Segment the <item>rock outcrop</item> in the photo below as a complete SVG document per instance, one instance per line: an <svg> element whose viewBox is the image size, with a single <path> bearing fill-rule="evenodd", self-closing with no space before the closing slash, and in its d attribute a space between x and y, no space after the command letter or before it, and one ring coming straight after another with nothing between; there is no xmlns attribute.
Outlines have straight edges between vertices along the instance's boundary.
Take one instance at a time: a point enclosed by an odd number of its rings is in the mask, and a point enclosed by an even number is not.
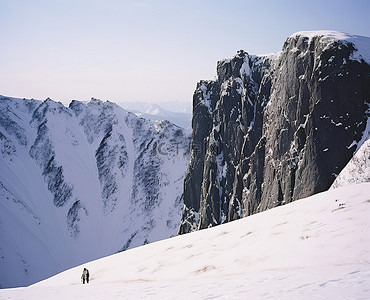
<svg viewBox="0 0 370 300"><path fill-rule="evenodd" d="M199 82L193 97L193 139L191 159L184 183L184 204L180 234L224 223L302 198L328 189L362 142L369 115L370 93L369 38L348 35L335 32L302 32L290 36L286 41L281 52L272 55L256 56L240 51L231 59L217 62L217 80Z"/></svg>

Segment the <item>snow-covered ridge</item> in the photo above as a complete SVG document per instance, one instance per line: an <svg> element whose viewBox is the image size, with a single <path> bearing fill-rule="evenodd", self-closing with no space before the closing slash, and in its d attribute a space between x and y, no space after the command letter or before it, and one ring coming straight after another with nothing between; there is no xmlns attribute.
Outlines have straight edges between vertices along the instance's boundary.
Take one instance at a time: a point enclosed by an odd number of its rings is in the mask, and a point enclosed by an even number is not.
<svg viewBox="0 0 370 300"><path fill-rule="evenodd" d="M118 299L123 296L129 299L187 299L191 298L208 299L322 299L367 299L370 282L369 264L370 260L370 236L368 235L370 206L369 183L329 191L226 224L151 244L85 264L27 288L0 291L0 295L8 299L38 299L43 298L66 299L70 297L81 299ZM79 282L83 266L90 270L92 279L88 287Z"/></svg>
<svg viewBox="0 0 370 300"><path fill-rule="evenodd" d="M370 38L368 37L350 34L336 31L324 30L320 30L316 31L302 31L295 33L288 38L293 38L304 37L309 39L308 44L310 44L311 40L316 37L319 37L321 42L327 45L331 44L335 41L340 41L346 44L350 43L354 45L355 49L351 56L351 59L360 61L362 59L369 64L370 62Z"/></svg>
<svg viewBox="0 0 370 300"><path fill-rule="evenodd" d="M0 272L0 287L6 287L30 284L88 260L99 258L116 252L169 237L177 234L181 216L183 185L183 179L188 164L190 136L182 129L167 121L149 121L138 117L113 103L93 99L87 103L74 101L67 107L50 99L43 101L0 97L0 269L7 272Z"/></svg>
<svg viewBox="0 0 370 300"><path fill-rule="evenodd" d="M345 44L350 43L354 45L355 50L352 54L351 58L354 60L357 60L361 62L361 58L370 65L370 37L355 35L337 31L325 30L318 30L316 31L300 31L293 34L288 37L287 40L291 39L295 39L303 37L308 39L308 43L309 45L314 38L319 38L321 43L323 43L327 46L332 45L334 41L339 41ZM260 63L257 61L262 58L266 58L272 61L277 61L283 51L265 54L250 55L251 59L258 60L254 63ZM238 54L232 58L226 58L219 61L219 62L230 63Z"/></svg>

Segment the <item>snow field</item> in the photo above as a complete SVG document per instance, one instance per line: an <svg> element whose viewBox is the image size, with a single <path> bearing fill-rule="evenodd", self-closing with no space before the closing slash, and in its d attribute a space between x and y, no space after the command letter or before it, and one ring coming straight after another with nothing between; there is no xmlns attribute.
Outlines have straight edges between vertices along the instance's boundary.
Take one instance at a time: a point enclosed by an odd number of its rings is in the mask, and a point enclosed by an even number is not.
<svg viewBox="0 0 370 300"><path fill-rule="evenodd" d="M322 193L227 224L150 244L85 264L67 271L27 288L0 290L0 296L9 299L37 299L50 296L54 299L79 298L110 299L187 299L191 298L206 299L237 299L249 297L256 299L366 299L370 292L370 237L368 233L370 205L370 182L358 185L348 186ZM92 279L90 285L82 285L79 281L83 267L87 267L90 271Z"/></svg>

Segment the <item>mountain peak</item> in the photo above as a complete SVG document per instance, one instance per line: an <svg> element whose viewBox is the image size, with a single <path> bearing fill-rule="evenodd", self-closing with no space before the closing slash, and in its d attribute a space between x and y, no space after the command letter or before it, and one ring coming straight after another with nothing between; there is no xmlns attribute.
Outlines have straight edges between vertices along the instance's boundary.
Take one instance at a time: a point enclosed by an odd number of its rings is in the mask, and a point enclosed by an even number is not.
<svg viewBox="0 0 370 300"><path fill-rule="evenodd" d="M347 45L352 44L354 48L350 59L361 61L362 59L369 64L370 62L370 38L368 37L330 30L318 30L316 31L300 31L295 33L288 37L287 41L292 39L297 40L301 38L308 39L308 45L312 42L310 41L317 39L321 43L326 46L330 46L335 42L339 42Z"/></svg>

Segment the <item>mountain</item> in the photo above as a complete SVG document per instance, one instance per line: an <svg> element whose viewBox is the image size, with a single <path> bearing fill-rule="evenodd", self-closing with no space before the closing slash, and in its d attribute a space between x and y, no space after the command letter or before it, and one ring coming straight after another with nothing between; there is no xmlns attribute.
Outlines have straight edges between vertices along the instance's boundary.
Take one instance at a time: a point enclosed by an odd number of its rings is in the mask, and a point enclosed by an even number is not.
<svg viewBox="0 0 370 300"><path fill-rule="evenodd" d="M167 121L154 122L142 119L113 103L93 99L87 103L72 101L68 108L50 99L43 101L0 97L0 270L0 285L4 288L31 284L73 266L123 250L176 235L178 231L183 203L183 180L189 159L190 136L182 129Z"/></svg>
<svg viewBox="0 0 370 300"><path fill-rule="evenodd" d="M184 206L180 233L185 233L235 220L249 215L327 190L361 145L369 137L370 93L370 38L329 31L299 32L288 37L281 52L269 55L251 55L241 50L231 59L222 60L217 63L217 80L199 81L193 97L192 146L191 158L184 184Z"/></svg>
<svg viewBox="0 0 370 300"><path fill-rule="evenodd" d="M365 183L332 190L235 221L215 227L172 238L133 249L79 266L30 287L5 290L0 290L0 298L9 299L152 299L328 299L367 299L369 294L370 278L369 266L370 256L370 237L367 232L370 225L370 199L369 195L370 183ZM90 285L83 285L80 280L83 267L89 268L91 276Z"/></svg>
<svg viewBox="0 0 370 300"><path fill-rule="evenodd" d="M189 107L186 103L176 102L165 102L157 104L153 103L137 102L121 102L117 104L143 118L151 120L167 120L185 129L191 129L191 123L192 117L190 104Z"/></svg>

